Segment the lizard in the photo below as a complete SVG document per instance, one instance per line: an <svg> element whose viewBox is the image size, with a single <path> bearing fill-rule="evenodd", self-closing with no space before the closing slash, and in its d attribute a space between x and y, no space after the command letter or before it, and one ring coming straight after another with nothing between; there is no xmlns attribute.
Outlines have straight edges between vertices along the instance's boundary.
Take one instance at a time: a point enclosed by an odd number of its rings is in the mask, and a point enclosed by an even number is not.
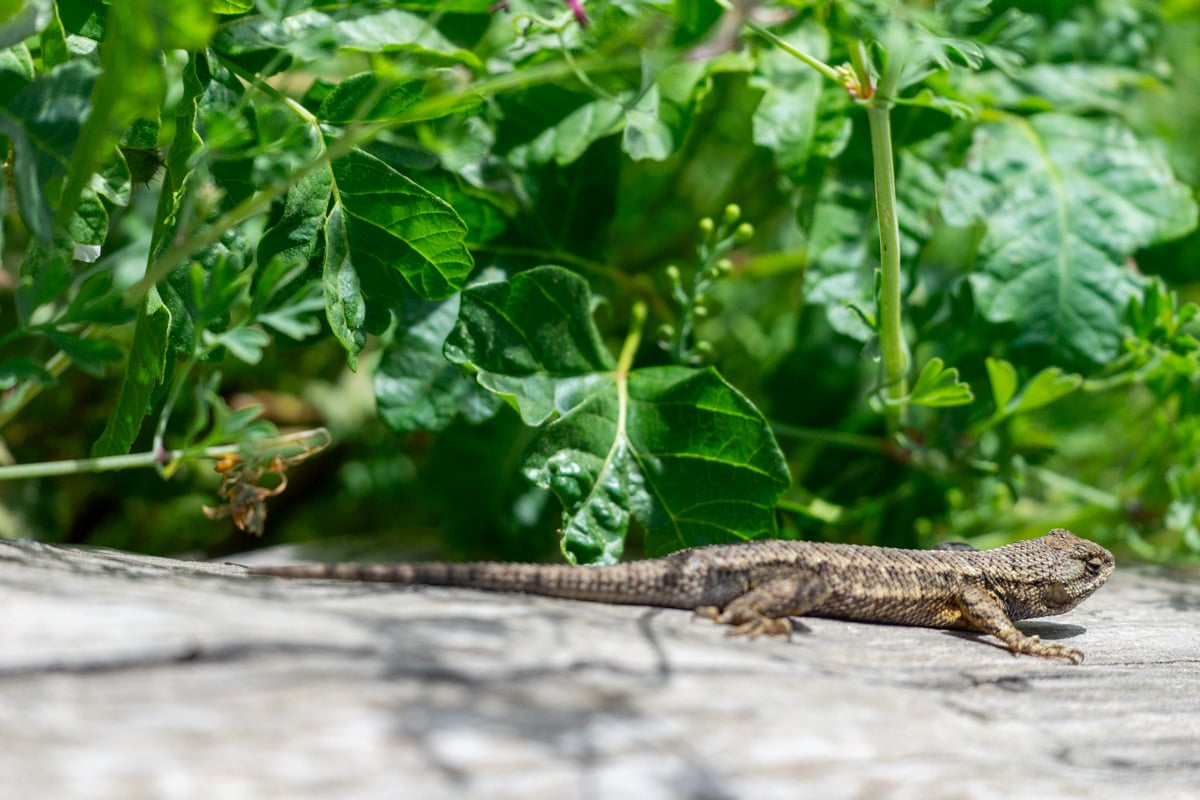
<svg viewBox="0 0 1200 800"><path fill-rule="evenodd" d="M605 566L487 562L343 563L248 567L249 575L382 582L406 585L434 585L531 594L577 600L683 609L732 627L730 634L788 636L794 631L789 617L807 615L865 622L968 630L996 636L1012 652L1082 663L1082 651L1022 633L1013 623L1026 619L1061 614L1075 607L1106 582L1114 567L1114 556L1107 550L1064 529L1053 529L1043 536L984 551L956 546L931 551L820 542L764 540L693 547L659 558Z"/></svg>

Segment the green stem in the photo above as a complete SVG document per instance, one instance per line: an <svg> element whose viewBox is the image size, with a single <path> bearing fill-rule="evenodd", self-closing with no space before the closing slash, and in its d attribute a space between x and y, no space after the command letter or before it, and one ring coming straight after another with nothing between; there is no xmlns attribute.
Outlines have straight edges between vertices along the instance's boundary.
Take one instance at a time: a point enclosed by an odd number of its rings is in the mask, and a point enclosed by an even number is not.
<svg viewBox="0 0 1200 800"><path fill-rule="evenodd" d="M631 313L630 329L621 349L616 370L620 375L627 375L630 371L639 346L647 314L645 302L639 301L632 306Z"/></svg>
<svg viewBox="0 0 1200 800"><path fill-rule="evenodd" d="M164 465L175 461L202 458L217 458L232 452L238 452L241 446L237 443L223 445L172 451L160 450L126 455L0 466L0 481L111 471ZM277 437L257 444L265 449L271 449L293 445L319 436L328 439L328 431L322 427Z"/></svg>
<svg viewBox="0 0 1200 800"><path fill-rule="evenodd" d="M907 408L901 401L907 396L908 349L904 336L902 316L900 245L890 113L892 105L891 100L899 81L901 67L897 53L888 58L887 67L866 108L871 141L880 247L881 270L878 306L878 330L882 363L882 389L886 399L897 402L885 406L889 433L893 433L905 423ZM871 78L865 47L860 46L854 63L861 85L869 87Z"/></svg>
<svg viewBox="0 0 1200 800"><path fill-rule="evenodd" d="M767 28L752 20L743 16L741 22L748 28L777 47L793 56L831 80L840 83L841 79L836 70L826 63L795 47ZM736 14L741 14L730 0L716 0L717 4L726 10Z"/></svg>

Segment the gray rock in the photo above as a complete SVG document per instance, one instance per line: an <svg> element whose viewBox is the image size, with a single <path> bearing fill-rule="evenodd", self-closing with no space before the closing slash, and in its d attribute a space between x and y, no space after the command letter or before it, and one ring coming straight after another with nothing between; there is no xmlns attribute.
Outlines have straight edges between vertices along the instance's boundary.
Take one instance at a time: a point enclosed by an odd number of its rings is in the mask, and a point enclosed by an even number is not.
<svg viewBox="0 0 1200 800"><path fill-rule="evenodd" d="M246 578L239 566L0 541L0 798L148 798L652 798L1200 798L1200 582L1195 574L1121 566L1106 587L1068 616L1021 624L1044 638L1068 641L1088 654L1082 666L1011 655L991 639L947 632L808 619L792 641L730 639L721 628L681 612L452 590Z"/></svg>

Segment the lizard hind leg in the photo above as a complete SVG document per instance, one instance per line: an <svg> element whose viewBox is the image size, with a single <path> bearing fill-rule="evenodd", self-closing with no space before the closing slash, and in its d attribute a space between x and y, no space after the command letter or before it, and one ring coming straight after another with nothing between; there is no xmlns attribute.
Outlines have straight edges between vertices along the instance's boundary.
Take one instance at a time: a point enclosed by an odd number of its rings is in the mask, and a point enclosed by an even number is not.
<svg viewBox="0 0 1200 800"><path fill-rule="evenodd" d="M775 574L753 582L748 590L728 603L723 608L707 607L696 610L697 615L710 618L717 622L733 626L729 635L745 635L753 638L761 635L790 637L793 629L789 617L802 615L814 608L830 594L829 586L816 573L798 572L793 569L780 574Z"/></svg>

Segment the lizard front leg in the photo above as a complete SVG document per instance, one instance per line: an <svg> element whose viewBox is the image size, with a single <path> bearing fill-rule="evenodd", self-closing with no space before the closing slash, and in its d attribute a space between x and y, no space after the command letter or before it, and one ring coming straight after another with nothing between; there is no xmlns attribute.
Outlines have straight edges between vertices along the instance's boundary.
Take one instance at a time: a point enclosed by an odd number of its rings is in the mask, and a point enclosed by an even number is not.
<svg viewBox="0 0 1200 800"><path fill-rule="evenodd" d="M1044 642L1037 636L1029 636L1018 630L1008 615L1000 599L987 590L972 586L965 589L959 599L964 621L971 627L981 632L995 636L1004 642L1012 652L1052 658L1064 658L1075 664L1082 663L1084 656L1081 651L1060 644Z"/></svg>
<svg viewBox="0 0 1200 800"><path fill-rule="evenodd" d="M746 635L752 638L762 635L775 636L790 636L793 628L787 617L804 615L829 595L830 589L816 573L792 570L774 571L752 581L748 590L722 607L711 606L696 608L696 614L733 627L729 635Z"/></svg>

